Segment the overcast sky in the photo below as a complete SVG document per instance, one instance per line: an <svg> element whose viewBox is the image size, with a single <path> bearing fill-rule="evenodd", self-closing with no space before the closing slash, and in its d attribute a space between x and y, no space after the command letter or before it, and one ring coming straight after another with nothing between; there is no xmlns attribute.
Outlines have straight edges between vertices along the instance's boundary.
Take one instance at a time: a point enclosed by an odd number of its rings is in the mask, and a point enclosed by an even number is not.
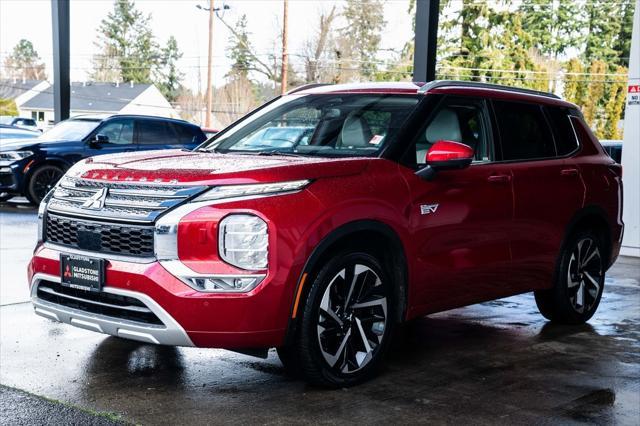
<svg viewBox="0 0 640 426"><path fill-rule="evenodd" d="M186 75L185 84L194 89L198 88L199 69L203 83L206 79L208 13L196 8L197 4L208 5L208 1L178 0L137 0L136 4L143 12L152 14L151 26L158 41L163 45L170 35L174 35L184 56L179 65ZM23 38L30 40L46 63L48 75L52 77L51 0L0 0L0 59L2 63L17 42ZM83 81L91 67L91 58L97 51L95 45L96 31L101 21L113 7L113 0L71 0L71 77L73 81ZM282 0L215 0L216 7L226 3L232 8L225 12L224 19L233 24L239 16L246 13L252 40L259 53L266 54L280 48L273 43L281 30ZM298 53L305 42L317 28L318 14L323 10L329 10L333 4L342 5L341 0L290 0L289 11L290 54ZM407 13L408 0L387 0L384 11L387 24L383 37L382 48L400 49L412 35L411 18ZM217 86L221 84L230 64L225 54L229 33L220 21L216 20L214 36L214 79Z"/></svg>

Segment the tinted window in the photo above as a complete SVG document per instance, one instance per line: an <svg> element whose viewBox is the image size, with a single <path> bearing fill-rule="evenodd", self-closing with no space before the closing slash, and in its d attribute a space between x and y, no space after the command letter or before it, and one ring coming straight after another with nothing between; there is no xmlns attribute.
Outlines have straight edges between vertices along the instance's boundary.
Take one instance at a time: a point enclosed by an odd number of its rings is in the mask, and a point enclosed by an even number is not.
<svg viewBox="0 0 640 426"><path fill-rule="evenodd" d="M177 143L175 134L166 122L158 120L143 120L138 122L138 144L173 144Z"/></svg>
<svg viewBox="0 0 640 426"><path fill-rule="evenodd" d="M199 142L196 132L192 129L186 126L179 125L174 123L173 126L177 136L178 143L183 144L190 144Z"/></svg>
<svg viewBox="0 0 640 426"><path fill-rule="evenodd" d="M99 129L97 133L98 134L105 136L109 138L108 143L113 144L127 145L133 143L133 120L118 120L109 122Z"/></svg>
<svg viewBox="0 0 640 426"><path fill-rule="evenodd" d="M434 113L424 129L420 131L416 144L416 160L418 164L424 164L427 152L434 143L440 140L448 140L462 143L474 149L474 161L489 161L489 137L485 103L471 99L459 98L450 98Z"/></svg>
<svg viewBox="0 0 640 426"><path fill-rule="evenodd" d="M554 107L546 107L549 118L555 137L556 148L559 156L567 155L575 151L578 145L574 131L570 121L569 112L567 109Z"/></svg>
<svg viewBox="0 0 640 426"><path fill-rule="evenodd" d="M501 140L503 160L519 160L547 158L556 156L553 140L541 109L538 105L498 101L494 101L497 122Z"/></svg>

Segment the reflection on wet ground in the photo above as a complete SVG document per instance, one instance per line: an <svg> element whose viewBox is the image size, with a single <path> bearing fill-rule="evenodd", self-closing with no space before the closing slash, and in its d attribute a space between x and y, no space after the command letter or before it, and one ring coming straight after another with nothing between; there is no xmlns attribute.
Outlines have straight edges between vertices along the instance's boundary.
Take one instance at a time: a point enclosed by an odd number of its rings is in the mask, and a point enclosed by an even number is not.
<svg viewBox="0 0 640 426"><path fill-rule="evenodd" d="M434 315L409 323L399 331L383 373L377 379L355 388L333 391L313 388L285 374L273 350L266 361L222 350L153 346L100 335L36 317L27 303L0 308L0 381L5 384L88 408L119 413L128 420L147 424L166 423L200 424L207 423L336 423L340 422L395 423L570 423L586 422L640 424L640 261L623 257L610 272L600 310L588 325L558 326L545 322L537 311L532 295L523 295Z"/></svg>

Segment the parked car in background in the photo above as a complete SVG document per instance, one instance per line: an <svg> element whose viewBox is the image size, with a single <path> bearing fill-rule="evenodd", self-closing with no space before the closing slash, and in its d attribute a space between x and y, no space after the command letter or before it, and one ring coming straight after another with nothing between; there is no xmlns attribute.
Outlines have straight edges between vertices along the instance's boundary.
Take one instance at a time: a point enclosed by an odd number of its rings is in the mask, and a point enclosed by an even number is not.
<svg viewBox="0 0 640 426"><path fill-rule="evenodd" d="M604 149L607 153L616 163L621 164L622 149L622 145L623 141L621 140L599 140Z"/></svg>
<svg viewBox="0 0 640 426"><path fill-rule="evenodd" d="M0 116L0 124L11 126L28 130L36 131L41 132L37 125L37 123L34 119L30 118L17 117L9 116Z"/></svg>
<svg viewBox="0 0 640 426"><path fill-rule="evenodd" d="M217 134L218 132L219 134L219 130L202 127L201 129L207 138L208 139Z"/></svg>
<svg viewBox="0 0 640 426"><path fill-rule="evenodd" d="M38 131L28 130L20 128L15 127L10 125L4 125L0 124L0 145L5 141L13 139L31 139L39 137L42 133Z"/></svg>
<svg viewBox="0 0 640 426"><path fill-rule="evenodd" d="M5 201L16 195L23 194L33 203L39 203L67 169L81 159L98 155L172 148L183 148L192 149L205 141L206 137L199 127L182 120L134 115L93 116L87 115L75 117L60 123L34 140L13 140L0 144L0 200Z"/></svg>
<svg viewBox="0 0 640 426"><path fill-rule="evenodd" d="M313 383L333 387L351 386L372 376L381 365L397 324L431 313L532 291L541 314L555 323L580 324L592 318L600 302L607 270L619 255L623 225L621 217L621 167L605 154L576 106L551 94L479 83L442 81L425 84L399 83L339 85L299 89L266 104L225 129L195 150L120 154L87 159L74 165L40 206L38 243L28 270L32 300L36 314L87 329L148 343L233 349L267 357L267 349L275 346L284 365Z"/></svg>

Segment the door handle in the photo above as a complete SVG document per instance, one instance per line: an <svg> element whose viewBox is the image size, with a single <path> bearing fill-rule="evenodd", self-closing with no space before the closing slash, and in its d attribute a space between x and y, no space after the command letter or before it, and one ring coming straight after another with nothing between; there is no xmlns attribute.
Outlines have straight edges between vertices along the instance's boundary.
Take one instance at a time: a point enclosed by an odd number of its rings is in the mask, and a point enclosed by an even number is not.
<svg viewBox="0 0 640 426"><path fill-rule="evenodd" d="M569 168L565 169L562 169L560 173L562 177L563 176L578 176L578 170L575 168Z"/></svg>
<svg viewBox="0 0 640 426"><path fill-rule="evenodd" d="M506 183L510 182L512 176L508 175L504 175L500 174L502 175L492 175L487 178L488 182L493 183Z"/></svg>

